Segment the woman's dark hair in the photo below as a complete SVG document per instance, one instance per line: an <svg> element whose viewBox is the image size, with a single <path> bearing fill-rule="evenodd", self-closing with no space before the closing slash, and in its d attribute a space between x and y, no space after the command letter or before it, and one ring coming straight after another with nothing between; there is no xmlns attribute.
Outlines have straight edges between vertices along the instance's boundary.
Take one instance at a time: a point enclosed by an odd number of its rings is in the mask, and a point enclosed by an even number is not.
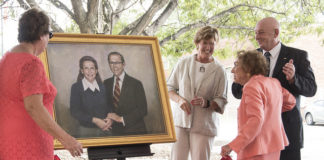
<svg viewBox="0 0 324 160"><path fill-rule="evenodd" d="M81 81L84 77L84 76L81 71L83 68L83 64L85 61L89 61L93 62L96 70L97 70L96 79L97 83L102 83L98 70L98 66L97 62L93 57L89 56L83 56L79 61L79 72L78 76L77 81Z"/></svg>
<svg viewBox="0 0 324 160"><path fill-rule="evenodd" d="M44 12L39 10L35 8L32 8L23 13L20 19L19 20L18 37L18 41L21 42L27 42L32 43L40 39L40 37L44 35L49 33L49 25L50 21L48 17Z"/></svg>
<svg viewBox="0 0 324 160"><path fill-rule="evenodd" d="M237 58L241 65L244 72L249 73L250 73L251 76L260 74L263 75L267 75L269 70L268 66L268 62L267 62L265 57L259 51L255 50L251 50L249 51L241 51L237 52Z"/></svg>
<svg viewBox="0 0 324 160"><path fill-rule="evenodd" d="M196 45L202 40L208 40L212 38L216 41L214 42L218 42L219 38L218 31L217 29L210 26L206 26L198 30L194 38L194 42Z"/></svg>

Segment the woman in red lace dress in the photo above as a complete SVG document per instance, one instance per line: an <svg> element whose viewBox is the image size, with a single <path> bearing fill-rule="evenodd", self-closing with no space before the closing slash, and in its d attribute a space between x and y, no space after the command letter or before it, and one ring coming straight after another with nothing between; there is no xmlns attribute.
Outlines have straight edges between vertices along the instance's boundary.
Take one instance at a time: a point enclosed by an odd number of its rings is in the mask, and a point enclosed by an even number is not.
<svg viewBox="0 0 324 160"><path fill-rule="evenodd" d="M42 62L36 56L42 53L47 46L49 39L53 36L49 31L49 19L45 13L36 9L30 9L23 14L19 21L19 29L18 40L20 43L2 57L0 61L0 160L53 160L53 137L59 140L68 151L74 156L79 156L82 152L82 145L67 133L52 119L53 107L53 102L56 95L56 89L46 76Z"/></svg>

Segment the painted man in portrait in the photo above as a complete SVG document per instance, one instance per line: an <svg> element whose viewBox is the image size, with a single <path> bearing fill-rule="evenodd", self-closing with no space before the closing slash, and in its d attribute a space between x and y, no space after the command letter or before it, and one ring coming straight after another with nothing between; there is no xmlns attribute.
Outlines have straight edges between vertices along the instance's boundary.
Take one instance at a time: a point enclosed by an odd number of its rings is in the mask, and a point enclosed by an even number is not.
<svg viewBox="0 0 324 160"><path fill-rule="evenodd" d="M128 75L124 70L126 64L123 55L118 52L112 52L108 54L108 61L110 69L114 75L104 81L104 85L106 89L107 94L108 106L113 106L113 112L108 113L107 119L114 121L111 127L112 134L115 136L139 134L143 134L147 133L144 118L147 114L147 102L144 90L142 83L138 80Z"/></svg>

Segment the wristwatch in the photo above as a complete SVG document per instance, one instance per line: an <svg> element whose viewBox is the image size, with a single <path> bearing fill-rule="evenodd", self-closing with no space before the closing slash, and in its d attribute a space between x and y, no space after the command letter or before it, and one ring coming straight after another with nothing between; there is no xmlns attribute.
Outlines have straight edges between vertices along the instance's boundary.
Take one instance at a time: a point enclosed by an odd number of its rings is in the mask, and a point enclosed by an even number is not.
<svg viewBox="0 0 324 160"><path fill-rule="evenodd" d="M209 108L210 106L210 102L211 101L207 100L207 103L206 107L203 108Z"/></svg>

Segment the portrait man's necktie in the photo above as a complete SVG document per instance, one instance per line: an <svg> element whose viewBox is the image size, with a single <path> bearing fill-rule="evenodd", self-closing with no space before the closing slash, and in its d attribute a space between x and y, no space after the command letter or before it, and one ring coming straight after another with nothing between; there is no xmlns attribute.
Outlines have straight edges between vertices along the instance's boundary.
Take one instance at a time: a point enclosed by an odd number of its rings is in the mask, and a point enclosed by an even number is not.
<svg viewBox="0 0 324 160"><path fill-rule="evenodd" d="M265 56L268 63L268 70L269 68L268 74L268 78L270 75L270 56L271 56L270 52L265 52L264 56Z"/></svg>
<svg viewBox="0 0 324 160"><path fill-rule="evenodd" d="M117 76L114 89L113 102L114 106L117 107L118 107L118 105L120 94L120 88L119 84L120 78L118 77Z"/></svg>

